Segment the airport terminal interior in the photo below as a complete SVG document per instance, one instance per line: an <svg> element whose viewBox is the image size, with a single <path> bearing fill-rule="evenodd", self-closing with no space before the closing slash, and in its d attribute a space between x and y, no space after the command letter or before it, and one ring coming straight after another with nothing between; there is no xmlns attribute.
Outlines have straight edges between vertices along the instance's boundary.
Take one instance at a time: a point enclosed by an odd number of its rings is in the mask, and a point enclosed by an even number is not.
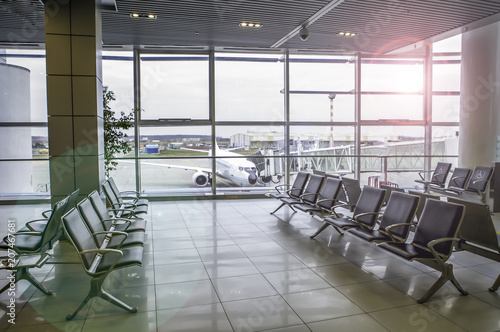
<svg viewBox="0 0 500 332"><path fill-rule="evenodd" d="M313 0L309 1L175 0L0 0L0 251L0 331L474 331L500 331L500 170L500 89L500 1L443 0Z"/></svg>

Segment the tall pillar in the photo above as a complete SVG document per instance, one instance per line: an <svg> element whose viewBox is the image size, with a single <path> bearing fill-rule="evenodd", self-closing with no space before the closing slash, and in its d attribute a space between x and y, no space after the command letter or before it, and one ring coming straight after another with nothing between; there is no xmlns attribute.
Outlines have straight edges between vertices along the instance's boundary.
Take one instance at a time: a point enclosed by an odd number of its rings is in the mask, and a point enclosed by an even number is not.
<svg viewBox="0 0 500 332"><path fill-rule="evenodd" d="M498 138L500 134L500 48L500 23L495 23L484 27L463 33L462 38L462 50L460 115L459 158L458 165L461 167L490 166L492 162L498 160L497 151Z"/></svg>
<svg viewBox="0 0 500 332"><path fill-rule="evenodd" d="M104 179L104 126L102 102L102 54L101 47L102 41L101 18L99 6L100 0L45 0L45 29L48 119L50 162L50 178L52 202L59 200L79 187L81 196L89 194L92 190L99 189L100 184Z"/></svg>

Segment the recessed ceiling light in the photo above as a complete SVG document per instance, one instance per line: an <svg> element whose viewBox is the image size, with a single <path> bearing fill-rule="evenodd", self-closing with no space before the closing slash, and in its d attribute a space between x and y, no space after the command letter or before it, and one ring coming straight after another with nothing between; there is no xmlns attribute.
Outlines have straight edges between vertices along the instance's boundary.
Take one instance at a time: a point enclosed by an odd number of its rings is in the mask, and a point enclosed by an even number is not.
<svg viewBox="0 0 500 332"><path fill-rule="evenodd" d="M356 36L356 33L348 32L338 32L337 35L342 36L348 37L352 37Z"/></svg>
<svg viewBox="0 0 500 332"><path fill-rule="evenodd" d="M261 28L263 25L259 23L247 22L240 22L239 25L241 27L259 28Z"/></svg>
<svg viewBox="0 0 500 332"><path fill-rule="evenodd" d="M157 17L156 15L152 14L145 14L135 13L131 13L130 16L134 18L141 18L156 19Z"/></svg>

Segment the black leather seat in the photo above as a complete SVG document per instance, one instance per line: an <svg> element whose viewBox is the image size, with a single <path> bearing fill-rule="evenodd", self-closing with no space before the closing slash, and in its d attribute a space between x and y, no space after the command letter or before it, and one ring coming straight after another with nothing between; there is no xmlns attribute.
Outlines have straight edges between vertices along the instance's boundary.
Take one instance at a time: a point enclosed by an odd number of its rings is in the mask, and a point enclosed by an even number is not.
<svg viewBox="0 0 500 332"><path fill-rule="evenodd" d="M432 174L430 181L426 181L424 176L424 172L419 172L420 180L415 180L415 182L420 183L424 185L424 192L428 192L429 185L432 185L440 187L444 187L450 170L452 165L451 163L438 162Z"/></svg>
<svg viewBox="0 0 500 332"><path fill-rule="evenodd" d="M53 210L48 210L41 213L47 219L39 219L30 221L26 223L26 225L16 232L43 232L49 217ZM79 192L79 189L77 189L68 196L68 201L64 211L63 210L61 216L68 212L71 208L75 207ZM62 232L62 227L60 229Z"/></svg>
<svg viewBox="0 0 500 332"><path fill-rule="evenodd" d="M301 211L311 214L315 214L319 215L330 214L332 208L337 202L337 197L342 187L342 180L334 178L328 177L324 182L323 186L320 191L315 204L306 203L294 205L295 208Z"/></svg>
<svg viewBox="0 0 500 332"><path fill-rule="evenodd" d="M89 199L85 197L78 205L78 209L93 237L96 243L97 247L101 247L106 239L108 241L107 248L115 248L142 245L144 244L145 237L144 232L131 232L129 233L115 230L114 225L109 228L105 228Z"/></svg>
<svg viewBox="0 0 500 332"><path fill-rule="evenodd" d="M142 218L135 217L131 215L127 218L115 218L110 215L105 205L97 191L93 191L88 197L92 204L101 221L104 225L104 228L108 229L112 226L114 226L114 230L118 231L122 231L131 232L139 231L146 232L146 220Z"/></svg>
<svg viewBox="0 0 500 332"><path fill-rule="evenodd" d="M272 214L279 210L282 206L287 205L295 212L296 212L292 205L299 204L308 204L314 206L315 202L316 202L325 177L324 176L312 174L309 178L309 180L302 194L298 198L292 197L279 198L282 203Z"/></svg>
<svg viewBox="0 0 500 332"><path fill-rule="evenodd" d="M53 294L47 289L30 274L29 269L35 267L41 267L51 257L46 251L52 247L54 242L58 240L61 234L61 218L67 207L69 200L69 196L55 204L49 217L42 231L25 231L16 233L12 236L7 236L0 245L0 249L7 250L14 250L17 255L15 259L20 261L8 268L14 272L16 282L23 279L27 280L46 295ZM34 262L23 263L24 257L29 256L34 254L38 254ZM0 291L0 293L9 288L9 283Z"/></svg>
<svg viewBox="0 0 500 332"><path fill-rule="evenodd" d="M124 202L128 202L136 205L139 206L143 205L148 206L149 202L148 200L142 197L141 196L139 192L130 190L128 191L120 191L112 177L111 177L106 181L108 181L116 197L121 198Z"/></svg>
<svg viewBox="0 0 500 332"><path fill-rule="evenodd" d="M473 171L469 179L465 188L459 188L450 186L444 191L448 194L462 195L469 194L478 195L482 204L487 204L486 200L487 196L486 194L488 187L489 182L493 174L494 170L492 167L488 167L476 166Z"/></svg>
<svg viewBox="0 0 500 332"><path fill-rule="evenodd" d="M369 242L404 242L407 238L414 220L420 198L417 196L394 191L390 197L386 208L380 222L378 229L352 228L347 231Z"/></svg>
<svg viewBox="0 0 500 332"><path fill-rule="evenodd" d="M142 265L143 247L139 246L116 249L112 249L97 246L90 231L77 209L74 208L62 217L64 230L68 238L75 248L81 260L82 265L86 273L91 276L89 293L72 315L67 315L66 320L73 319L89 300L97 296L128 311L133 313L137 312L137 308L132 307L123 302L106 292L102 287L103 282L110 272L117 269L133 266Z"/></svg>
<svg viewBox="0 0 500 332"><path fill-rule="evenodd" d="M117 217L125 217L132 216L140 214L147 213L148 209L148 205L137 205L133 203L129 203L120 198L116 196L109 182L106 181L102 183L102 187L106 197L110 204L113 209L117 210Z"/></svg>
<svg viewBox="0 0 500 332"><path fill-rule="evenodd" d="M352 217L344 217L338 218L332 217L328 217L323 220L324 224L311 236L312 239L329 226L333 226L340 234L343 234L341 230L356 227L360 227L368 229L372 229L375 225L379 212L384 200L385 194L385 190L373 187L365 186L357 203ZM333 209L339 208L338 206L334 206Z"/></svg>
<svg viewBox="0 0 500 332"><path fill-rule="evenodd" d="M284 185L280 185L275 187L276 193L266 193L265 196L273 198L278 199L289 197L299 198L302 193L309 178L310 173L304 172L298 172L292 185L290 186Z"/></svg>
<svg viewBox="0 0 500 332"><path fill-rule="evenodd" d="M379 247L389 251L394 254L409 261L415 260L424 264L441 272L441 276L418 302L422 303L426 301L443 285L450 280L461 293L467 295L453 275L453 265L446 263L452 252L454 241L458 241L457 235L461 225L466 208L462 205L430 199L425 202L421 217L417 225L413 239L411 243L401 243L387 242L379 244Z"/></svg>

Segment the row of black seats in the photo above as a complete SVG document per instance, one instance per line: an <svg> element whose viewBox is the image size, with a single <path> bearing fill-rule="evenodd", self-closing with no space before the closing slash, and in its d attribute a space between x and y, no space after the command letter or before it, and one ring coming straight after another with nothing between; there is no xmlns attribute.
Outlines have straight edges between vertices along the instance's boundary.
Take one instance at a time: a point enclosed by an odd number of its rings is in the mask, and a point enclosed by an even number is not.
<svg viewBox="0 0 500 332"><path fill-rule="evenodd" d="M441 272L441 276L423 297L418 300L423 303L438 290L446 281L450 280L462 294L467 294L458 283L453 274L453 266L447 262L454 248L462 240L457 235L465 215L466 207L458 200L452 203L418 196L400 192L392 192L384 212L381 216L380 212L386 193L384 189L365 186L355 206L352 217L340 217L336 210L340 207L346 207L341 204L332 204L329 216L323 208L321 211L323 224L311 238L315 237L329 226L333 226L341 235L345 230L367 241L376 243L382 248L404 259L411 261L416 260ZM326 180L323 187L319 187L320 175L299 174L296 176L302 181L303 177L310 178L308 183L303 184L304 197L299 195L298 199L303 201L309 196L308 203L299 203L296 198L285 197L292 192L267 195L279 199L284 204L294 207L313 204L310 193L314 188L318 190L316 197L319 201L322 192L333 192L339 182ZM414 231L411 242L407 242L412 228ZM498 286L498 280L490 290L496 290ZM421 211L418 220L415 216L420 207ZM297 191L300 187L294 183L292 187ZM306 209L300 208L300 210L308 212ZM467 221L472 218L468 214ZM311 180L313 185L309 190ZM331 187L330 190L324 187Z"/></svg>
<svg viewBox="0 0 500 332"><path fill-rule="evenodd" d="M71 320L92 297L99 296L131 312L136 312L136 308L131 307L102 290L102 283L109 273L115 269L142 264L142 257L146 226L146 221L138 216L148 212L148 201L136 196L134 202L141 205L120 203L120 205L113 204L112 199L123 200L112 178L101 184L107 195L113 195L110 201L111 209L107 209L106 205L98 192L94 191L75 206L79 194L77 190L55 204L52 210L43 213L47 218L32 220L14 234L6 237L0 245L0 249L13 250L17 256L13 258L6 254L2 268L9 269L15 273L15 283L23 279L27 280L45 294L49 295L53 293L48 290L29 273L30 268L41 267L51 259L50 251L60 238L64 230L66 237L74 246L79 256L85 272L92 278L89 294L73 314L66 317ZM0 293L9 288L8 284L1 289Z"/></svg>
<svg viewBox="0 0 500 332"><path fill-rule="evenodd" d="M452 165L452 163L438 162L434 170L433 170L429 180L426 180L424 171L419 173L420 179L414 181L423 185L425 193L434 192L450 196L463 196L469 198L473 195L477 196L482 203L486 203L488 185L493 175L494 168L490 167L477 166L472 170L468 168L455 167L447 184L447 181Z"/></svg>

